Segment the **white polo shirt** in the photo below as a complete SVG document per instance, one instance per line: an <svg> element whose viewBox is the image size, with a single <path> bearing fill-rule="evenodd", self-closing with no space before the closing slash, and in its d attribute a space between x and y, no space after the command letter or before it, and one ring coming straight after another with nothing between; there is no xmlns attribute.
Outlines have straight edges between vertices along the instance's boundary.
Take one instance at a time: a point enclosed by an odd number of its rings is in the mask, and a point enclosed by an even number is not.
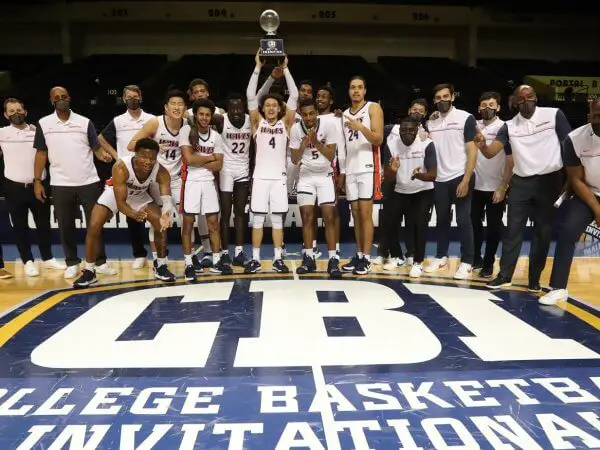
<svg viewBox="0 0 600 450"><path fill-rule="evenodd" d="M571 131L564 141L562 158L566 167L583 166L585 173L585 182L596 197L600 197L600 137L593 132L590 123Z"/></svg>
<svg viewBox="0 0 600 450"><path fill-rule="evenodd" d="M563 165L561 155L561 143L572 129L563 113L558 108L536 107L533 116L527 120L520 113L498 130L496 139L505 145L510 144L514 161L513 174L522 177L527 177L552 173L561 169Z"/></svg>
<svg viewBox="0 0 600 450"><path fill-rule="evenodd" d="M71 111L68 119L64 123L55 112L40 119L34 138L34 147L39 151L47 151L50 165L50 184L54 186L84 186L100 181L94 163L93 150L100 146L95 128L89 119Z"/></svg>
<svg viewBox="0 0 600 450"><path fill-rule="evenodd" d="M27 125L24 129L20 129L13 125L11 125L0 128L0 148L2 151L4 159L4 172L5 178L17 183L33 183L34 175L34 164L36 151L33 145L35 133L35 127L31 125ZM45 180L46 174L45 169L41 178Z"/></svg>
<svg viewBox="0 0 600 450"><path fill-rule="evenodd" d="M501 151L492 158L489 159L484 156L482 152L477 151L477 160L475 170L475 184L474 189L479 191L490 192L496 191L502 183L506 162L506 151ZM498 130L504 125L504 121L496 117L492 122L487 125L482 121L478 122L480 129L486 140L487 145L490 145L496 138Z"/></svg>
<svg viewBox="0 0 600 450"><path fill-rule="evenodd" d="M429 134L435 145L437 160L437 182L444 182L449 181L464 175L467 160L466 143L474 140L476 133L476 121L473 115L463 110L453 107L445 116L441 115L436 119L428 121L428 126Z"/></svg>
<svg viewBox="0 0 600 450"><path fill-rule="evenodd" d="M114 118L100 134L117 150L118 157L121 158L133 154L127 148L127 146L136 133L143 127L146 122L155 117L155 116L142 110L138 118L134 118L128 111Z"/></svg>

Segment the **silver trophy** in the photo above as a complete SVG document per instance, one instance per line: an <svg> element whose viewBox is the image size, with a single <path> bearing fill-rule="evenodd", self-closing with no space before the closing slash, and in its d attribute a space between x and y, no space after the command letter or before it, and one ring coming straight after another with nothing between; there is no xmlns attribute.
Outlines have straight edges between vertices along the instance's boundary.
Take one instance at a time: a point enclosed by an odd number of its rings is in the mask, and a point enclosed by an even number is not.
<svg viewBox="0 0 600 450"><path fill-rule="evenodd" d="M280 24L279 14L273 10L269 9L262 12L259 21L261 27L265 32L266 34L264 38L260 40L260 49L259 54L261 61L269 65L281 65L285 59L283 40L277 36L277 30Z"/></svg>

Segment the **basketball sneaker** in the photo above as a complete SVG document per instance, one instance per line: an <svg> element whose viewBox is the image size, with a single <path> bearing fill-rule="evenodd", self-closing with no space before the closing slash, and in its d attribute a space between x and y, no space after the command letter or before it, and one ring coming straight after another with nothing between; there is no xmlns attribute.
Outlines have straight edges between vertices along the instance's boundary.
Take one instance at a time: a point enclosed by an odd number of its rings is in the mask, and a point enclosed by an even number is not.
<svg viewBox="0 0 600 450"><path fill-rule="evenodd" d="M543 296L538 299L539 303L543 305L554 305L559 302L567 301L569 295L567 289L554 289L549 292Z"/></svg>
<svg viewBox="0 0 600 450"><path fill-rule="evenodd" d="M304 253L302 264L296 269L296 273L298 274L302 274L311 273L316 271L316 263L314 259L308 255Z"/></svg>
<svg viewBox="0 0 600 450"><path fill-rule="evenodd" d="M275 272L282 273L289 273L289 269L282 259L278 259L273 262L273 269Z"/></svg>
<svg viewBox="0 0 600 450"><path fill-rule="evenodd" d="M251 274L259 272L262 268L262 267L259 261L255 260L251 260L246 266L244 272L244 273L249 274Z"/></svg>
<svg viewBox="0 0 600 450"><path fill-rule="evenodd" d="M96 272L91 270L84 269L81 276L73 283L73 288L82 288L87 287L97 282L98 280L96 276Z"/></svg>
<svg viewBox="0 0 600 450"><path fill-rule="evenodd" d="M197 281L197 278L195 269L193 265L189 265L185 267L184 273L184 277L186 281L193 282Z"/></svg>
<svg viewBox="0 0 600 450"><path fill-rule="evenodd" d="M355 270L355 269L358 265L360 261L360 258L356 255L352 257L348 263L342 266L342 270L346 272L351 272Z"/></svg>
<svg viewBox="0 0 600 450"><path fill-rule="evenodd" d="M342 276L342 272L339 267L339 258L335 257L329 258L327 271L331 278L341 278Z"/></svg>
<svg viewBox="0 0 600 450"><path fill-rule="evenodd" d="M241 267L245 267L248 262L248 261L243 251L242 251L233 258L232 265L235 266Z"/></svg>
<svg viewBox="0 0 600 450"><path fill-rule="evenodd" d="M157 267L155 274L155 278L162 281L167 282L175 282L176 278L174 274L170 272L166 264Z"/></svg>

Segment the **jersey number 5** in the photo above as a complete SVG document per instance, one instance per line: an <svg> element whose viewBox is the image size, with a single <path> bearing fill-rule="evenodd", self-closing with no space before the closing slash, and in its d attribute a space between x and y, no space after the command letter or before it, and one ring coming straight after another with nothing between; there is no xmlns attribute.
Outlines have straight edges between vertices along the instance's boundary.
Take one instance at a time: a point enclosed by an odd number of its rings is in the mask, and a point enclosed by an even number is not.
<svg viewBox="0 0 600 450"><path fill-rule="evenodd" d="M351 142L354 140L357 140L359 137L358 132L359 131L350 129L348 130L349 134L348 141Z"/></svg>

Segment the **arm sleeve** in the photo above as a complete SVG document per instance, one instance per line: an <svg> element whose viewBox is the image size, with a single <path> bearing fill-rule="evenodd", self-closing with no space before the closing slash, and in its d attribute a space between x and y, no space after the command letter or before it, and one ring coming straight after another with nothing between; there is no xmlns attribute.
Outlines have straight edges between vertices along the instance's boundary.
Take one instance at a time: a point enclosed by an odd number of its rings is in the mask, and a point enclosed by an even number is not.
<svg viewBox="0 0 600 450"><path fill-rule="evenodd" d="M179 146L191 146L189 139L189 136L191 128L190 126L186 124L180 129L179 136Z"/></svg>
<svg viewBox="0 0 600 450"><path fill-rule="evenodd" d="M477 124L475 119L473 115L469 115L465 121L464 130L464 139L465 143L471 142L475 140L475 138L477 131Z"/></svg>
<svg viewBox="0 0 600 450"><path fill-rule="evenodd" d="M563 163L565 167L574 167L581 166L582 164L580 159L577 155L575 151L573 143L570 137L568 135L563 142L562 149L562 157Z"/></svg>
<svg viewBox="0 0 600 450"><path fill-rule="evenodd" d="M269 93L271 87L274 83L275 79L271 76L269 76L265 81L257 93L256 96L257 101L259 102L261 98L262 98Z"/></svg>
<svg viewBox="0 0 600 450"><path fill-rule="evenodd" d="M247 106L250 111L258 109L258 100L256 92L257 88L259 73L260 75L260 70L255 69L252 74L250 78L246 93L247 99Z"/></svg>
<svg viewBox="0 0 600 450"><path fill-rule="evenodd" d="M94 150L100 147L100 144L95 126L93 124L90 119L88 123L87 135L89 144L91 149Z"/></svg>
<svg viewBox="0 0 600 450"><path fill-rule="evenodd" d="M300 134L298 131L299 127L295 125L294 125L291 130L290 143L289 145L290 149L299 149L301 144L301 141Z"/></svg>
<svg viewBox="0 0 600 450"><path fill-rule="evenodd" d="M38 150L39 151L48 151L48 149L42 129L42 127L38 125L35 132L34 139L34 148Z"/></svg>
<svg viewBox="0 0 600 450"><path fill-rule="evenodd" d="M428 170L433 167L437 167L437 158L435 146L433 142L429 143L425 150L425 156L424 161L425 169Z"/></svg>
<svg viewBox="0 0 600 450"><path fill-rule="evenodd" d="M570 125L566 117L562 111L558 109L556 116L556 133L560 142L564 143L569 134L572 130Z"/></svg>
<svg viewBox="0 0 600 450"><path fill-rule="evenodd" d="M299 93L294 80L288 68L284 68L284 74L289 92L289 96L287 102L287 107L290 109L295 111L297 108L297 102Z"/></svg>
<svg viewBox="0 0 600 450"><path fill-rule="evenodd" d="M102 131L101 134L104 139L114 148L116 148L116 127L113 119Z"/></svg>
<svg viewBox="0 0 600 450"><path fill-rule="evenodd" d="M223 146L224 146L222 138L220 134L217 134L215 139L214 152L216 154L222 154L224 153Z"/></svg>

